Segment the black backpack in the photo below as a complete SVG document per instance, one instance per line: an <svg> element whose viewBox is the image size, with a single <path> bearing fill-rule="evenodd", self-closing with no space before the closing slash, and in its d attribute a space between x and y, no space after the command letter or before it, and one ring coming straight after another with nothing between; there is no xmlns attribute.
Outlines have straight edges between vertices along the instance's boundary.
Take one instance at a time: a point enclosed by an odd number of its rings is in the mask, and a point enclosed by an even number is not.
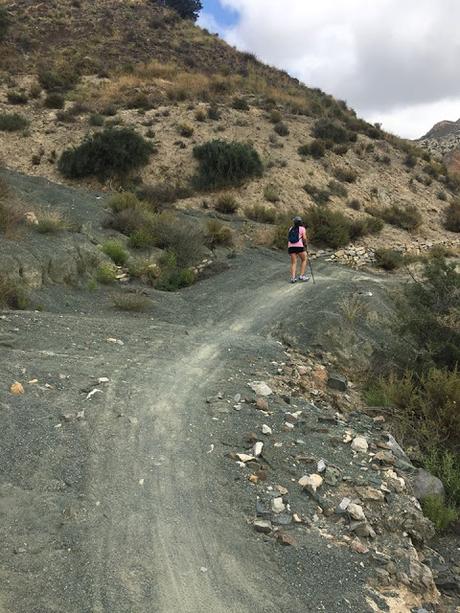
<svg viewBox="0 0 460 613"><path fill-rule="evenodd" d="M288 241L291 243L296 243L299 241L300 233L300 227L298 226L294 226L290 228L288 235Z"/></svg>

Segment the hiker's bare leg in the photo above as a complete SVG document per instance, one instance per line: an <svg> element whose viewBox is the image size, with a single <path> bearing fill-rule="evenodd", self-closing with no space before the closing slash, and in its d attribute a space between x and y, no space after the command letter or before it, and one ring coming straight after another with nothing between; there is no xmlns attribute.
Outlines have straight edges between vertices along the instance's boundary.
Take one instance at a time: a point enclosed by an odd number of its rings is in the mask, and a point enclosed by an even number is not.
<svg viewBox="0 0 460 613"><path fill-rule="evenodd" d="M303 276L305 275L307 264L307 257L305 252L302 252L298 254L300 259L301 259L301 268L300 275Z"/></svg>
<svg viewBox="0 0 460 613"><path fill-rule="evenodd" d="M296 276L297 263L297 259L296 254L292 254L291 252L290 256L291 264L290 262L290 267L291 279L295 278Z"/></svg>

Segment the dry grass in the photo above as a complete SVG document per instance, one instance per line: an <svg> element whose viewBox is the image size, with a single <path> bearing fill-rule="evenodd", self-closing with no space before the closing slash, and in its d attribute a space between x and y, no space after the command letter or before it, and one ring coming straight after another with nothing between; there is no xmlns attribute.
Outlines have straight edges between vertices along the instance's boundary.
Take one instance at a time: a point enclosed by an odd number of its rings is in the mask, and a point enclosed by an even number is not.
<svg viewBox="0 0 460 613"><path fill-rule="evenodd" d="M42 234L52 234L60 232L68 229L69 225L62 215L59 211L42 211L37 213L38 223L34 227L36 231Z"/></svg>
<svg viewBox="0 0 460 613"><path fill-rule="evenodd" d="M115 308L122 311L133 312L146 312L152 305L152 301L140 292L135 292L133 293L117 293L112 296L112 303Z"/></svg>

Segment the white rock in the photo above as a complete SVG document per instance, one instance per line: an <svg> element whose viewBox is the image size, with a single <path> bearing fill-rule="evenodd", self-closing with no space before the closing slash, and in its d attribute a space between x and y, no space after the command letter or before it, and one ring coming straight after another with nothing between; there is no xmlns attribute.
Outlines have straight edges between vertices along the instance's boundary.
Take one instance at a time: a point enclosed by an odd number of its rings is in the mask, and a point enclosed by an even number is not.
<svg viewBox="0 0 460 613"><path fill-rule="evenodd" d="M273 432L271 428L268 425L264 424L263 423L261 431L265 435L271 435Z"/></svg>
<svg viewBox="0 0 460 613"><path fill-rule="evenodd" d="M362 507L361 506L354 503L350 503L347 507L347 511L351 518L357 521L366 521L366 518Z"/></svg>
<svg viewBox="0 0 460 613"><path fill-rule="evenodd" d="M249 455L244 453L238 453L237 456L239 461L245 463L255 459L253 455Z"/></svg>
<svg viewBox="0 0 460 613"><path fill-rule="evenodd" d="M259 457L261 455L263 448L264 444L261 442L256 442L253 447L252 452L255 457Z"/></svg>
<svg viewBox="0 0 460 613"><path fill-rule="evenodd" d="M295 425L289 422L285 422L284 425L284 427L286 431L290 431L294 430Z"/></svg>
<svg viewBox="0 0 460 613"><path fill-rule="evenodd" d="M324 472L326 469L326 463L322 458L317 464L317 472L320 473Z"/></svg>
<svg viewBox="0 0 460 613"><path fill-rule="evenodd" d="M357 436L353 441L351 445L351 447L354 451L363 453L367 452L368 448L368 443L366 438L362 436Z"/></svg>
<svg viewBox="0 0 460 613"><path fill-rule="evenodd" d="M249 383L249 385L254 392L258 395L263 397L270 396L273 392L269 386L263 381L256 381Z"/></svg>
<svg viewBox="0 0 460 613"><path fill-rule="evenodd" d="M348 508L351 502L351 498L344 497L341 502L337 505L336 511L339 515L340 514L344 513Z"/></svg>
<svg viewBox="0 0 460 613"><path fill-rule="evenodd" d="M284 511L286 507L281 496L276 498L272 499L271 506L273 512L276 513L280 513Z"/></svg>
<svg viewBox="0 0 460 613"><path fill-rule="evenodd" d="M323 479L320 475L316 474L308 475L302 477L298 482L301 487L315 493L318 488L323 484Z"/></svg>
<svg viewBox="0 0 460 613"><path fill-rule="evenodd" d="M353 440L351 435L349 434L351 433L346 432L343 436L342 441L347 444Z"/></svg>

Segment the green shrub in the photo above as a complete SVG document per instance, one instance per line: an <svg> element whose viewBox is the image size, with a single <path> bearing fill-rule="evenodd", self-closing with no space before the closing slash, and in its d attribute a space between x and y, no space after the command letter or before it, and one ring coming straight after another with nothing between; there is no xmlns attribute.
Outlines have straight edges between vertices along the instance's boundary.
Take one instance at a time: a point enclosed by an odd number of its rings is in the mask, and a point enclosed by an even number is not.
<svg viewBox="0 0 460 613"><path fill-rule="evenodd" d="M137 191L138 196L144 201L151 205L154 210L159 211L163 210L169 205L180 199L189 198L193 193L192 189L188 186L177 184L168 183L160 183L141 186Z"/></svg>
<svg viewBox="0 0 460 613"><path fill-rule="evenodd" d="M174 253L170 252L166 252L159 260L160 274L155 283L156 288L162 291L176 291L181 288L189 286L193 284L196 278L194 271L190 268L182 268L178 266L177 259Z"/></svg>
<svg viewBox="0 0 460 613"><path fill-rule="evenodd" d="M309 195L313 199L316 204L320 205L328 203L330 199L331 194L329 190L322 189L307 182L303 187L303 188Z"/></svg>
<svg viewBox="0 0 460 613"><path fill-rule="evenodd" d="M215 208L218 212L226 214L234 214L238 208L238 204L235 198L232 194L223 194L218 198L216 203Z"/></svg>
<svg viewBox="0 0 460 613"><path fill-rule="evenodd" d="M313 131L313 136L318 139L329 141L331 141L336 144L344 144L356 141L356 134L350 132L342 125L328 119L320 119L315 124Z"/></svg>
<svg viewBox="0 0 460 613"><path fill-rule="evenodd" d="M382 249L384 248L375 250L375 262L378 267L384 269L388 271L394 270L400 268L404 263L404 257L402 253L398 251L391 249Z"/></svg>
<svg viewBox="0 0 460 613"><path fill-rule="evenodd" d="M288 136L290 132L288 126L283 122L281 121L274 125L274 130L278 135L283 137Z"/></svg>
<svg viewBox="0 0 460 613"><path fill-rule="evenodd" d="M354 183L358 176L356 172L349 168L343 168L339 167L334 169L333 172L334 176L340 181L350 183Z"/></svg>
<svg viewBox="0 0 460 613"><path fill-rule="evenodd" d="M42 87L38 84L40 83L33 83L30 88L29 93L29 94L31 98L36 99L40 98L42 90Z"/></svg>
<svg viewBox="0 0 460 613"><path fill-rule="evenodd" d="M109 240L104 243L102 247L102 251L118 266L122 266L127 263L128 257L128 253L125 249L122 244L115 240Z"/></svg>
<svg viewBox="0 0 460 613"><path fill-rule="evenodd" d="M30 124L29 120L23 116L17 113L0 113L0 131L12 132L26 129Z"/></svg>
<svg viewBox="0 0 460 613"><path fill-rule="evenodd" d="M237 97L233 99L232 104L232 108L236 110L247 111L248 111L250 107L245 98L241 98Z"/></svg>
<svg viewBox="0 0 460 613"><path fill-rule="evenodd" d="M59 69L60 70L54 69L41 68L38 73L38 80L43 89L50 92L64 92L73 88L78 82L80 77L75 68L68 66L64 66Z"/></svg>
<svg viewBox="0 0 460 613"><path fill-rule="evenodd" d="M279 202L280 198L280 192L279 187L273 184L267 184L264 189L264 199L270 202L273 203Z"/></svg>
<svg viewBox="0 0 460 613"><path fill-rule="evenodd" d="M115 267L111 264L105 263L101 263L96 272L96 278L99 283L107 285L114 283L116 280L117 271Z"/></svg>
<svg viewBox="0 0 460 613"><path fill-rule="evenodd" d="M151 307L152 303L146 296L139 292L134 292L130 293L117 293L112 296L112 303L115 308L122 311L133 312L145 312Z"/></svg>
<svg viewBox="0 0 460 613"><path fill-rule="evenodd" d="M28 100L28 96L27 95L24 91L8 91L7 94L7 100L9 104L20 105L22 105L27 104Z"/></svg>
<svg viewBox="0 0 460 613"><path fill-rule="evenodd" d="M97 127L101 127L103 126L105 121L104 117L100 114L96 113L94 113L89 116L89 124L92 126Z"/></svg>
<svg viewBox="0 0 460 613"><path fill-rule="evenodd" d="M201 229L195 224L181 220L171 213L167 212L163 212L155 216L153 231L154 246L166 250L175 256L179 268L183 268L194 264L200 260L203 254L204 240L205 240Z"/></svg>
<svg viewBox="0 0 460 613"><path fill-rule="evenodd" d="M152 145L141 136L132 130L125 128L107 128L102 131L86 138L79 146L65 150L61 156L58 165L60 171L66 178L80 178L90 176L95 176L102 179L112 176L123 176L136 169L147 164L153 149Z"/></svg>
<svg viewBox="0 0 460 613"><path fill-rule="evenodd" d="M270 207L260 204L256 204L251 207L246 207L244 212L245 212L246 217L254 221L261 223L273 224L276 220L276 212L274 208Z"/></svg>
<svg viewBox="0 0 460 613"><path fill-rule="evenodd" d="M208 108L207 113L208 119L215 121L217 121L221 119L221 113L216 105L210 105Z"/></svg>
<svg viewBox="0 0 460 613"><path fill-rule="evenodd" d="M213 188L240 184L246 179L262 176L263 167L258 153L251 145L237 142L227 142L220 140L215 140L193 148L194 157L199 161L199 173L196 179L196 184L203 188Z"/></svg>
<svg viewBox="0 0 460 613"><path fill-rule="evenodd" d="M444 223L444 228L452 232L460 232L460 198L452 201L445 212Z"/></svg>
<svg viewBox="0 0 460 613"><path fill-rule="evenodd" d="M0 276L0 308L5 308L5 307L17 310L22 310L26 309L29 303L28 295L23 287L15 282L5 277Z"/></svg>
<svg viewBox="0 0 460 613"><path fill-rule="evenodd" d="M217 246L224 246L228 247L233 245L233 235L231 229L226 226L217 220L209 220L207 224L206 239L207 246L211 249L213 249Z"/></svg>
<svg viewBox="0 0 460 613"><path fill-rule="evenodd" d="M337 181L331 180L328 184L328 188L331 194L339 197L346 198L348 195L348 191L344 185Z"/></svg>
<svg viewBox="0 0 460 613"><path fill-rule="evenodd" d="M437 198L442 201L447 201L447 195L444 190L439 190L437 193Z"/></svg>
<svg viewBox="0 0 460 613"><path fill-rule="evenodd" d="M362 207L362 206L361 202L357 199L351 199L348 204L349 208L353 209L357 211L361 209Z"/></svg>
<svg viewBox="0 0 460 613"><path fill-rule="evenodd" d="M408 153L404 161L404 164L409 168L414 168L417 164L417 158L415 154L411 152L409 153Z"/></svg>
<svg viewBox="0 0 460 613"><path fill-rule="evenodd" d="M443 532L448 528L450 524L458 519L458 513L456 509L446 504L441 496L431 496L424 499L422 503L423 512L434 524L438 532Z"/></svg>
<svg viewBox="0 0 460 613"><path fill-rule="evenodd" d="M313 157L317 159L324 157L326 151L326 147L323 141L319 139L315 139L310 143L306 145L303 145L298 148L298 153L303 156L311 155Z"/></svg>
<svg viewBox="0 0 460 613"><path fill-rule="evenodd" d="M280 112L280 111L274 109L274 110L271 111L269 118L270 122L274 124L278 124L282 122L282 115Z"/></svg>
<svg viewBox="0 0 460 613"><path fill-rule="evenodd" d="M65 99L63 95L59 93L55 92L50 92L45 99L44 104L45 107L53 109L63 109L65 105Z"/></svg>
<svg viewBox="0 0 460 613"><path fill-rule="evenodd" d="M122 192L114 195L109 199L108 204L109 208L115 213L119 212L126 209L135 209L141 206L141 203L137 197L131 192Z"/></svg>
<svg viewBox="0 0 460 613"><path fill-rule="evenodd" d="M344 144L336 144L338 145L334 145L333 150L334 153L338 155L345 155L348 151L349 148L348 145Z"/></svg>
<svg viewBox="0 0 460 613"><path fill-rule="evenodd" d="M9 15L6 7L2 6L1 8L0 6L0 42L2 42L6 37L6 36L11 24Z"/></svg>
<svg viewBox="0 0 460 613"><path fill-rule="evenodd" d="M390 224L401 228L410 232L416 230L420 225L422 221L421 215L417 208L413 205L409 205L401 206L394 204L388 207L379 209L377 208L368 208L367 210L370 214L380 218L384 221Z"/></svg>
<svg viewBox="0 0 460 613"><path fill-rule="evenodd" d="M335 249L347 245L350 241L350 221L342 213L331 210L327 208L314 208L309 210L305 217L305 222L307 226L311 240Z"/></svg>

